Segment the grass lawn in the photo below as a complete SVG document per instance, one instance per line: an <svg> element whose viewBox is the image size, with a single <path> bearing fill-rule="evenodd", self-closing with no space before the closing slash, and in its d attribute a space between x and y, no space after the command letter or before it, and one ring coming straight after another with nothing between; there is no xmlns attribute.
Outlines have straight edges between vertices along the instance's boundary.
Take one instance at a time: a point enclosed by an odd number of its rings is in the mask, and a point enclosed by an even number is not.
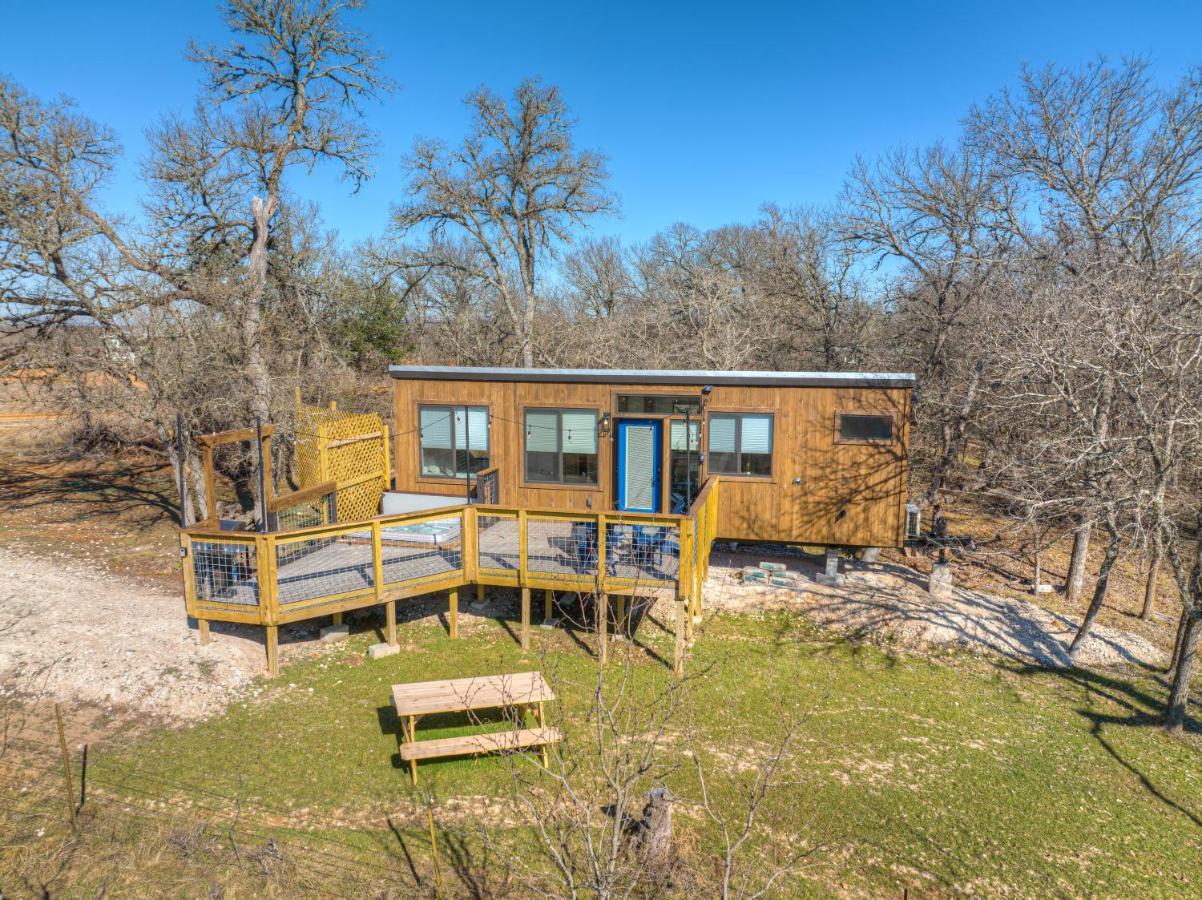
<svg viewBox="0 0 1202 900"><path fill-rule="evenodd" d="M737 806L738 791L752 776L741 761L773 744L789 714L807 714L785 784L769 799L762 823L780 837L823 847L780 895L824 894L979 893L1164 896L1191 894L1202 876L1202 753L1196 736L1173 741L1151 721L1165 688L1155 679L1034 671L955 654L926 659L836 640L787 615L708 618L688 665L707 672L694 684L681 717L703 735L697 748L722 803ZM364 662L363 650L375 635L360 634L320 659L295 664L225 714L185 730L153 732L127 747L95 753L87 772L97 811L79 841L105 847L99 858L120 859L122 842L134 848L150 824L183 811L243 835L236 876L221 828L190 840L175 834L156 851L140 850L141 869L98 865L94 856L78 857L56 877L69 879L72 894L93 895L106 878L133 890L193 893L208 885L269 879L270 863L246 850L274 835L283 857L305 867L310 889L343 890L358 877L406 896L414 891L414 872L429 889L430 857L422 797L433 794L451 893L468 890L450 873L472 849L464 835L480 816L512 815L508 839L537 851L509 797L511 783L505 761L490 758L424 763L416 793L397 759L397 724L389 706L389 685L400 682L541 667L560 695L554 715L570 740L580 741L594 667L585 649L564 631L536 632L536 648L525 656L498 624L481 622L452 642L434 618L402 626L400 655ZM697 787L692 769L684 766L671 777L678 835L701 860L714 852L717 838L695 806ZM650 696L671 677L664 664L634 645L629 683L636 696ZM650 651L670 658L670 636L647 620L638 634ZM104 815L122 803L143 817L116 827ZM430 737L462 731L462 724L441 719L420 730Z"/></svg>

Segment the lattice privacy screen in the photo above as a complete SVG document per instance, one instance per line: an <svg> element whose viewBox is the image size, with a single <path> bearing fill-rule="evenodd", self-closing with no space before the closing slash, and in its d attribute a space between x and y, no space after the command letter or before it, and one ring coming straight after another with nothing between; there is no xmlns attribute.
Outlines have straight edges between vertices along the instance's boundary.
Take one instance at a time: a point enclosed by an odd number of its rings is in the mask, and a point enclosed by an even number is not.
<svg viewBox="0 0 1202 900"><path fill-rule="evenodd" d="M338 485L335 508L338 522L368 519L378 514L381 498L389 484L390 466L388 429L379 415L368 413L350 413L319 407L304 405L298 409L296 444L296 471L301 488L332 480Z"/></svg>

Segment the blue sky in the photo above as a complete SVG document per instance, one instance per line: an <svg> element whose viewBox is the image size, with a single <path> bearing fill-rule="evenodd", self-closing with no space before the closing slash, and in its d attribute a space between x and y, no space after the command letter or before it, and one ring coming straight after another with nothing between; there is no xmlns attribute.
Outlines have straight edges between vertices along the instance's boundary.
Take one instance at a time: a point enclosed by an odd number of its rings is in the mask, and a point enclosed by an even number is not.
<svg viewBox="0 0 1202 900"><path fill-rule="evenodd" d="M455 140L467 129L462 96L481 83L506 94L527 74L559 85L579 121L578 141L609 156L613 189L620 195L622 215L595 224L595 232L638 242L678 220L704 227L754 219L762 203L823 204L833 199L856 152L871 155L900 144L921 144L952 136L969 105L1013 80L1022 62L1080 65L1098 54L1148 56L1157 80L1174 81L1190 63L1202 62L1202 3L1184 2L864 2L819 5L776 3L402 3L377 0L355 19L389 55L385 68L402 90L368 112L382 142L376 177L355 196L328 171L294 182L296 191L320 203L326 225L351 242L382 232L403 184L399 161L417 134ZM0 69L40 97L67 95L77 100L82 111L118 131L127 155L107 194L111 210L133 212L139 195L137 162L146 149L141 132L162 113L188 111L195 95L199 71L182 57L189 36L208 43L225 41L218 8L210 2L0 2Z"/></svg>

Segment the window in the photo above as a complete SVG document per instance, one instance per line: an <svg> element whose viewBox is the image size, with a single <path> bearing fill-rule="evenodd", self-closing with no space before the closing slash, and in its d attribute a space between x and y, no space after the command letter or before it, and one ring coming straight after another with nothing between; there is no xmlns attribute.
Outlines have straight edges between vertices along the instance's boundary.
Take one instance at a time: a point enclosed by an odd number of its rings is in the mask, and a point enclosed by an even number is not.
<svg viewBox="0 0 1202 900"><path fill-rule="evenodd" d="M853 442L866 442L889 441L893 439L893 417L889 415L859 414L845 414L841 413L838 418L839 437L840 441Z"/></svg>
<svg viewBox="0 0 1202 900"><path fill-rule="evenodd" d="M700 421L694 420L688 423L688 439L686 443L686 422L681 420L671 420L670 427L669 459L671 512L679 514L685 514L701 488L700 467Z"/></svg>
<svg viewBox="0 0 1202 900"><path fill-rule="evenodd" d="M771 476L773 417L769 414L714 414L709 416L708 445L709 449L708 464L710 473L749 476Z"/></svg>
<svg viewBox="0 0 1202 900"><path fill-rule="evenodd" d="M419 411L421 459L421 476L429 477L464 478L489 467L489 416L487 407L444 406L422 406Z"/></svg>
<svg viewBox="0 0 1202 900"><path fill-rule="evenodd" d="M691 396L622 395L617 397L617 409L619 413L658 415L683 415L689 411L695 416L699 416L701 403L699 397Z"/></svg>
<svg viewBox="0 0 1202 900"><path fill-rule="evenodd" d="M597 415L594 411L568 410L532 409L525 412L525 435L526 481L534 482L596 485L598 477Z"/></svg>

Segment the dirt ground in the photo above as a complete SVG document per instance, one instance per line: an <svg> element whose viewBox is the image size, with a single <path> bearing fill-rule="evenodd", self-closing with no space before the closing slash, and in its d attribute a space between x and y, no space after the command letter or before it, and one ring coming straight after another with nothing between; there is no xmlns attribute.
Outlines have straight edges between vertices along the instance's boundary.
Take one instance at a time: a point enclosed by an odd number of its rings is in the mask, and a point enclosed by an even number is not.
<svg viewBox="0 0 1202 900"><path fill-rule="evenodd" d="M965 587L955 587L947 598L934 597L926 588L926 578L913 569L888 560L873 564L845 560L846 583L842 588L826 587L812 581L822 561L804 556L766 556L752 552L733 552L718 544L713 555L704 598L707 608L736 612L776 609L796 610L819 625L856 639L885 642L910 649L964 649L1042 666L1057 667L1068 664L1066 649L1081 621L1022 599L992 595ZM1148 639L1128 631L1097 624L1078 657L1080 664L1097 667L1132 665L1159 666L1165 662L1165 653ZM762 560L785 563L801 589L741 582L742 567L757 564Z"/></svg>

